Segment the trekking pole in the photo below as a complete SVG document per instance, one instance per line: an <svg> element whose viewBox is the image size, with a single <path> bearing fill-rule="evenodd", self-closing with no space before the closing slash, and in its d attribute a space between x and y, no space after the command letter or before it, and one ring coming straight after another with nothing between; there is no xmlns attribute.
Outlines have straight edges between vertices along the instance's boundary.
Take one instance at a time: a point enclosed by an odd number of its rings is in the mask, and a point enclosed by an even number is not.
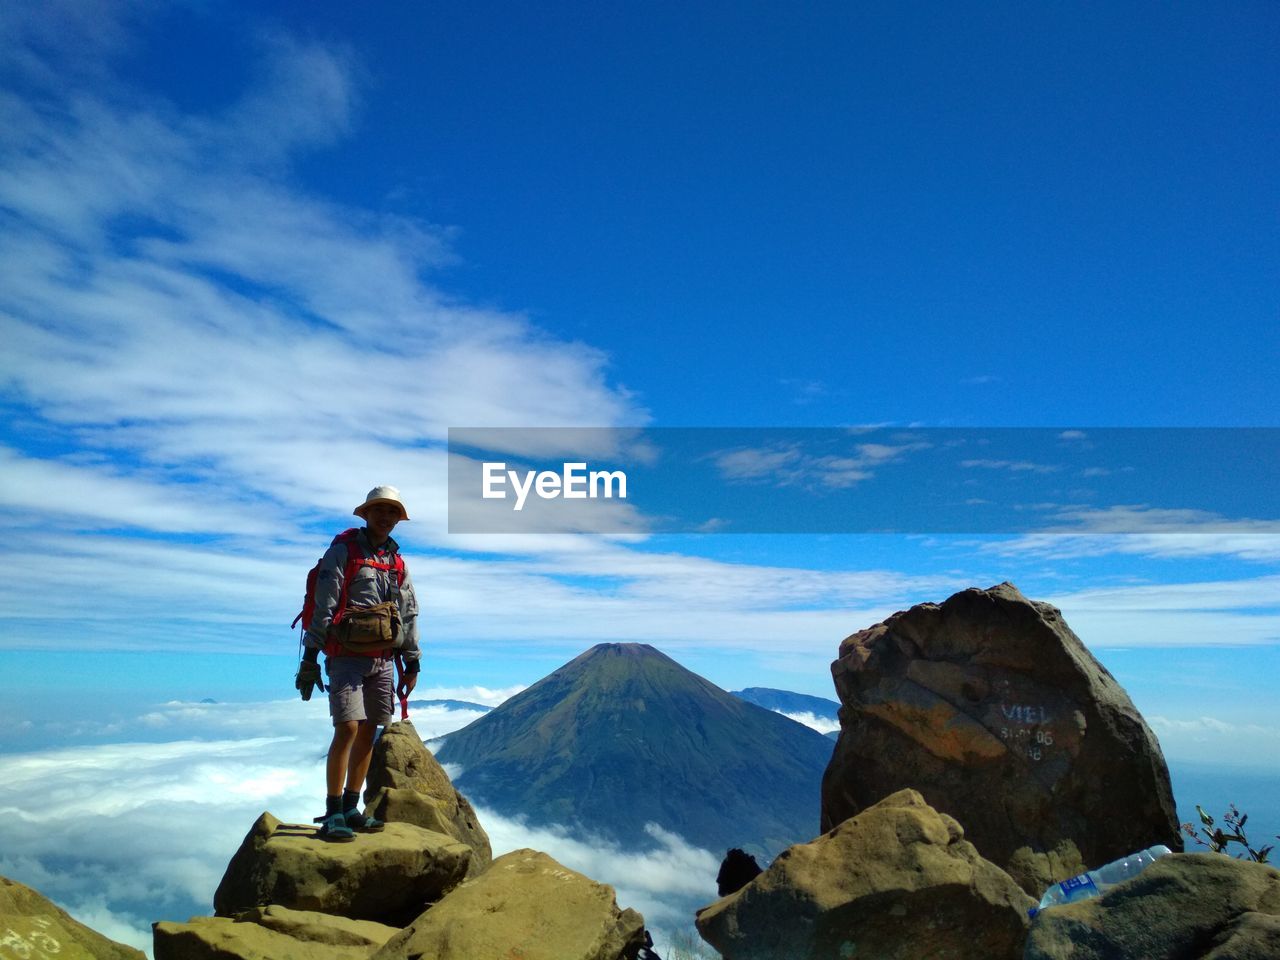
<svg viewBox="0 0 1280 960"><path fill-rule="evenodd" d="M408 698L407 693L399 693L404 677L404 665L402 656L397 653L394 658L397 672L397 689L401 710L400 718L403 723L408 720Z"/></svg>

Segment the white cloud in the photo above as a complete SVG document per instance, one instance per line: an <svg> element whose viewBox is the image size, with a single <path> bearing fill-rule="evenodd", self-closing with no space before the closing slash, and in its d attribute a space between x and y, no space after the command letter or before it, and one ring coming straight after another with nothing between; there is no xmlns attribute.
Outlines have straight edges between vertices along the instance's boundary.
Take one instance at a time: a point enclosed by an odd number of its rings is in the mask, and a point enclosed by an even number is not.
<svg viewBox="0 0 1280 960"><path fill-rule="evenodd" d="M797 405L808 405L825 399L831 396L833 391L824 381L809 379L783 378L778 382L792 393L791 402Z"/></svg>
<svg viewBox="0 0 1280 960"><path fill-rule="evenodd" d="M1280 535L1280 521L1243 518L1229 519L1210 511L1197 509L1174 509L1156 508L1145 505L1114 505L1106 508L1075 507L1061 507L1054 519L1061 523L1062 527L1047 529L1046 533L1097 534L1156 534L1163 533L1186 534L1209 533Z"/></svg>
<svg viewBox="0 0 1280 960"><path fill-rule="evenodd" d="M292 187L279 157L329 142L347 131L356 97L351 60L342 52L275 37L259 85L221 115L193 116L109 84L70 93L56 86L35 104L6 98L0 201L12 214L0 243L0 328L7 346L0 364L0 391L31 413L15 423L42 436L41 454L9 450L5 499L11 509L63 513L72 521L164 531L242 531L264 512L346 511L353 492L368 488L370 464L399 481L434 537L443 536L443 439L448 424L611 424L645 419L628 394L606 383L607 357L587 345L553 339L518 315L462 305L425 283L422 276L448 255L445 232L407 219L344 208ZM387 387L354 391L362 373Z"/></svg>
<svg viewBox="0 0 1280 960"><path fill-rule="evenodd" d="M424 607L424 646L437 650L484 641L486 647L518 645L529 639L555 641L576 652L593 642L631 640L713 645L738 644L764 651L782 643L826 657L840 638L922 597L937 597L970 584L958 575L910 576L889 571L827 571L733 563L675 553L638 550L613 540L587 537L510 537L492 545L473 537L476 548L522 551L477 559L409 551L409 566ZM79 632L77 643L111 647L205 648L216 637L218 650L260 651L263 631L282 631L298 610L305 575L324 542L267 544L247 538L198 544L81 534L63 540L58 575L65 586L63 602L32 607L25 621L10 632L8 642L31 647L65 646L65 630L92 623L92 630ZM22 583L0 581L0 595L12 611L23 607ZM132 626L140 609L151 610L152 634L139 636ZM160 627L164 612L194 621L178 629ZM252 627L227 634L228 622Z"/></svg>
<svg viewBox="0 0 1280 960"><path fill-rule="evenodd" d="M1272 769L1280 744L1280 726L1248 722L1230 721L1208 716L1193 716L1173 717L1162 715L1152 715L1145 718L1159 739L1164 756L1172 760L1224 764L1252 765L1260 769ZM1274 811L1262 811L1261 816L1274 815Z"/></svg>
<svg viewBox="0 0 1280 960"><path fill-rule="evenodd" d="M1240 724L1205 716L1189 719L1173 719L1162 716L1152 716L1148 721L1158 734L1184 734L1193 736L1214 735L1224 736L1243 735L1280 739L1280 728L1268 727L1257 724Z"/></svg>
<svg viewBox="0 0 1280 960"><path fill-rule="evenodd" d="M734 482L763 482L782 487L799 485L835 489L846 489L873 477L875 468L898 461L913 451L928 448L930 444L919 441L896 444L863 443L851 445L849 449L836 454L818 454L807 452L800 443L781 443L766 447L743 447L717 451L709 456L725 479Z"/></svg>
<svg viewBox="0 0 1280 960"><path fill-rule="evenodd" d="M820 733L825 734L840 730L840 722L826 717L819 716L811 712L788 712L775 708L774 711L815 730Z"/></svg>
<svg viewBox="0 0 1280 960"><path fill-rule="evenodd" d="M1045 598L1050 602L1065 609L1087 612L1195 612L1237 610L1275 610L1280 607L1280 574L1238 580L1198 581L1175 583L1159 583L1091 588Z"/></svg>
<svg viewBox="0 0 1280 960"><path fill-rule="evenodd" d="M180 484L167 485L162 471L140 476L125 475L117 468L103 463L87 464L29 457L0 444L0 516L9 512L22 516L66 515L81 524L115 527L126 526L161 532L198 532L247 533L261 527L261 518L246 508L209 491L194 491Z"/></svg>
<svg viewBox="0 0 1280 960"><path fill-rule="evenodd" d="M1249 520L1229 521L1212 514L1196 528L1196 520L1183 511L1178 518L1169 518L1163 533L1140 517L1126 520L1108 511L1100 521L1110 526L1113 532L1080 532L1078 527L1062 526L1055 532L1046 532L973 544L980 552L999 557L1043 557L1061 560L1113 556L1128 556L1177 559L1225 556L1256 562L1280 561L1280 532L1274 532L1273 523ZM1089 519L1077 510L1075 516L1082 521ZM1154 532L1138 532L1151 528Z"/></svg>
<svg viewBox="0 0 1280 960"><path fill-rule="evenodd" d="M76 920L109 939L131 946L152 957L153 936L150 927L151 920L142 915L118 912L109 907L104 896L89 896L77 903L74 916Z"/></svg>
<svg viewBox="0 0 1280 960"><path fill-rule="evenodd" d="M157 707L108 732L113 743L0 754L0 874L35 887L84 922L119 940L139 945L150 944L149 922L210 912L213 893L229 860L251 824L265 808L287 821L308 823L323 808L325 755L331 730L323 697L311 701L223 704L172 702ZM428 738L462 727L476 715L475 711L415 710L414 727ZM144 743L136 738L159 730L181 739ZM38 731L32 745L45 742Z"/></svg>
<svg viewBox="0 0 1280 960"><path fill-rule="evenodd" d="M969 459L960 461L959 466L970 469L978 468L982 469L1001 470L1017 473L1036 473L1040 474L1058 472L1062 468L1056 465L1042 464L1026 461L1016 461L997 459Z"/></svg>
<svg viewBox="0 0 1280 960"><path fill-rule="evenodd" d="M526 689L525 685L515 685L507 688L495 689L482 686L440 687L420 687L415 690L414 699L449 699L481 704L493 707L497 706Z"/></svg>
<svg viewBox="0 0 1280 960"><path fill-rule="evenodd" d="M76 918L112 938L144 948L150 946L150 922L210 912L214 890L247 829L265 808L285 821L308 823L323 804L324 755L329 729L322 698L305 705L298 701L235 704L171 703L160 705L115 732L120 742L0 755L0 874L28 884L62 905ZM652 927L688 927L693 909L713 900L719 859L655 825L630 849L553 825L531 826L482 810L478 813L497 854L522 847L541 849L591 878L615 885L620 904L641 910ZM466 724L475 712L435 710L414 712L415 727L428 740ZM130 733L154 732L159 726L186 738L155 743L130 739Z"/></svg>
<svg viewBox="0 0 1280 960"><path fill-rule="evenodd" d="M1061 609L1073 630L1092 648L1236 646L1280 643L1280 576L1273 575L1239 580L1146 584L1091 588L1041 597Z"/></svg>
<svg viewBox="0 0 1280 960"><path fill-rule="evenodd" d="M716 465L725 477L732 480L751 480L770 477L784 470L789 470L802 458L798 447L789 446L772 449L747 448L725 451L716 455Z"/></svg>

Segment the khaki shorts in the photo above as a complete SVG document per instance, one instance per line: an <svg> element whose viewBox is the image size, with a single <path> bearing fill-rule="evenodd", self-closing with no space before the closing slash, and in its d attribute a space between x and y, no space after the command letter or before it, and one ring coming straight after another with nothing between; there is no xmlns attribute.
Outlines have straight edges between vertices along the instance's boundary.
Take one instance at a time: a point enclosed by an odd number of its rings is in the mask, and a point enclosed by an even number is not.
<svg viewBox="0 0 1280 960"><path fill-rule="evenodd" d="M328 678L330 714L335 725L343 722L368 720L379 725L390 723L393 715L394 691L394 669L392 660L361 656L338 656L326 658L325 668Z"/></svg>

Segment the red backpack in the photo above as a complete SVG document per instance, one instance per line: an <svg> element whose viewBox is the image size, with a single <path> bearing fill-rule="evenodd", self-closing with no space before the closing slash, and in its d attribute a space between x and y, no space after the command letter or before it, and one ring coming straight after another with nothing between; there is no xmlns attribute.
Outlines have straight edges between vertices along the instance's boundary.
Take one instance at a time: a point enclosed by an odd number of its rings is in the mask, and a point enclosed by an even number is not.
<svg viewBox="0 0 1280 960"><path fill-rule="evenodd" d="M348 604L348 589L357 570L362 566L369 566L381 570L395 570L397 589L404 584L405 564L398 552L392 555L392 562L379 561L365 556L357 538L361 528L351 528L334 537L330 547L343 542L347 548L347 556L341 593L331 623L335 626L340 623L346 612ZM315 611L315 588L323 557L309 571L306 581L306 589L302 609L291 625L291 629L302 622L304 631L308 629Z"/></svg>

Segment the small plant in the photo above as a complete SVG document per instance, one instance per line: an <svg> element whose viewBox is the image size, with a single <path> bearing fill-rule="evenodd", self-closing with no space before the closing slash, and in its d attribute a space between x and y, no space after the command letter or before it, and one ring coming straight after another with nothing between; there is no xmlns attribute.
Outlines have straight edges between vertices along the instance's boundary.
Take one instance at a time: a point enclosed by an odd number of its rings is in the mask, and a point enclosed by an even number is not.
<svg viewBox="0 0 1280 960"><path fill-rule="evenodd" d="M1182 824L1182 831L1199 845L1209 847L1211 851L1230 855L1227 848L1230 843L1237 843L1244 847L1250 860L1265 864L1274 845L1267 845L1258 850L1250 846L1244 830L1249 814L1241 814L1234 804L1230 804L1228 810L1223 817L1226 829L1216 826L1214 818L1207 814L1201 806L1196 805L1197 812L1203 825L1198 833L1193 824L1189 822ZM1236 859L1242 859L1244 854L1237 854ZM1203 833L1206 839L1202 839L1199 833Z"/></svg>

